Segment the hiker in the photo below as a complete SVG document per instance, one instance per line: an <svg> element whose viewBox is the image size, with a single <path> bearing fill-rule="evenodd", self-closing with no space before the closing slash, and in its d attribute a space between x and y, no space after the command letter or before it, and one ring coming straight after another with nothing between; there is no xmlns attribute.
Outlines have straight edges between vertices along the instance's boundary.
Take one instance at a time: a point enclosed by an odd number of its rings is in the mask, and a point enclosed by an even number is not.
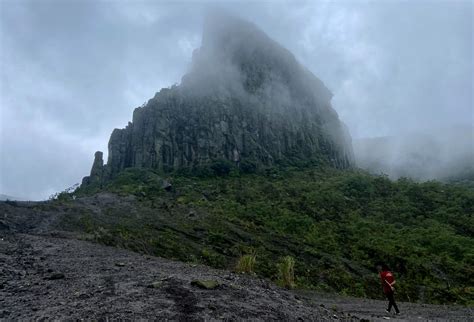
<svg viewBox="0 0 474 322"><path fill-rule="evenodd" d="M396 282L395 281L393 274L390 270L388 266L386 264L382 264L377 266L377 270L378 270L381 278L383 289L383 291L387 298L389 302L386 310L389 314L393 305L394 308L396 313L397 314L401 313L400 312L395 302L394 295L394 286Z"/></svg>

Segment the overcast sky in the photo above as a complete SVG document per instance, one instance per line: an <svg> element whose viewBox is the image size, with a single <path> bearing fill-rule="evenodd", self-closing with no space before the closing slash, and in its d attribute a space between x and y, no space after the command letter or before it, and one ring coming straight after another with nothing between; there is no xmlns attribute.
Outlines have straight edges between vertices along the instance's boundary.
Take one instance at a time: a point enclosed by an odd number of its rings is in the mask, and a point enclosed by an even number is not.
<svg viewBox="0 0 474 322"><path fill-rule="evenodd" d="M162 88L179 82L189 65L193 49L200 45L203 15L212 2L183 2L132 1L0 0L0 193L31 199L41 199L76 183L89 173L95 150L105 151L112 128L123 128L131 118L133 109L146 101ZM221 8L251 21L289 50L334 92L333 105L349 128L354 138L393 135L419 130L433 131L454 126L473 124L473 1L454 1L425 1L269 2L236 2L220 4Z"/></svg>

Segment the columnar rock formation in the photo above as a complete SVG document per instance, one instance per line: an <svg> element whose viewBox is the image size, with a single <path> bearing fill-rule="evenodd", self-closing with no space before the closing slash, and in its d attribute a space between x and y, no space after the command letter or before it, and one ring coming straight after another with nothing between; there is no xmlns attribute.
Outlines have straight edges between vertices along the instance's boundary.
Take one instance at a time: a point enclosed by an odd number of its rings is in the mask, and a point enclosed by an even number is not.
<svg viewBox="0 0 474 322"><path fill-rule="evenodd" d="M107 165L102 165L102 154L96 156L90 177L86 177L84 183L91 183L112 178L124 169L131 167L145 167L167 171L182 168L191 168L205 164L217 159L226 159L238 163L245 160L260 166L271 166L278 162L291 163L310 160L326 163L338 168L350 167L354 162L350 135L330 103L332 95L322 82L297 62L293 55L270 38L254 25L233 17L210 17L205 24L201 48L194 51L191 70L182 78L182 84L163 89L143 106L135 109L132 121L123 129L114 129L110 139Z"/></svg>

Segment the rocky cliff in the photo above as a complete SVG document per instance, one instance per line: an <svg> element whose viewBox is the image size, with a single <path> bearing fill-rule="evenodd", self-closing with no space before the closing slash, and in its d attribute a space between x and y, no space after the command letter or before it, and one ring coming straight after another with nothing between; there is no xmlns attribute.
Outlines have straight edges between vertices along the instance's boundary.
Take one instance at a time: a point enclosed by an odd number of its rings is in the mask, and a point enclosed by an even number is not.
<svg viewBox="0 0 474 322"><path fill-rule="evenodd" d="M332 94L319 79L297 62L293 55L270 38L254 25L234 17L220 16L206 19L201 47L194 52L190 70L182 79L181 84L163 89L143 106L135 109L132 121L123 129L115 129L110 138L107 165L103 164L101 152L97 152L91 174L82 181L87 184L114 177L122 170L129 167L146 167L167 171L182 168L191 168L205 164L217 159L226 159L239 165L241 161L251 162L257 166L270 166L278 162L289 163L311 160L328 164L338 168L350 167L354 162L350 135L330 103Z"/></svg>

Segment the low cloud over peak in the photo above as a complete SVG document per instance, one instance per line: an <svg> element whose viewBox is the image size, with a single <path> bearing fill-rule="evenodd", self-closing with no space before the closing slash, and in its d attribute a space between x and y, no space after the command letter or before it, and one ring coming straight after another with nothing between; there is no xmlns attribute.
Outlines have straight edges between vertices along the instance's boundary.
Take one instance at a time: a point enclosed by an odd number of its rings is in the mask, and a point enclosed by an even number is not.
<svg viewBox="0 0 474 322"><path fill-rule="evenodd" d="M106 150L108 135L113 128L122 126L130 119L133 108L142 104L162 88L179 82L190 62L192 50L199 46L204 14L210 6L205 3L178 4L143 2L104 2L14 1L0 1L0 116L1 128L0 193L31 199L44 198L77 182L90 170L90 156L97 150ZM324 82L334 95L333 106L347 125L353 137L395 136L412 131L449 127L460 123L470 127L474 122L472 92L473 84L472 1L441 2L437 1L368 3L364 2L312 2L290 3L233 3L221 5L226 11L249 20L293 53L298 61Z"/></svg>

